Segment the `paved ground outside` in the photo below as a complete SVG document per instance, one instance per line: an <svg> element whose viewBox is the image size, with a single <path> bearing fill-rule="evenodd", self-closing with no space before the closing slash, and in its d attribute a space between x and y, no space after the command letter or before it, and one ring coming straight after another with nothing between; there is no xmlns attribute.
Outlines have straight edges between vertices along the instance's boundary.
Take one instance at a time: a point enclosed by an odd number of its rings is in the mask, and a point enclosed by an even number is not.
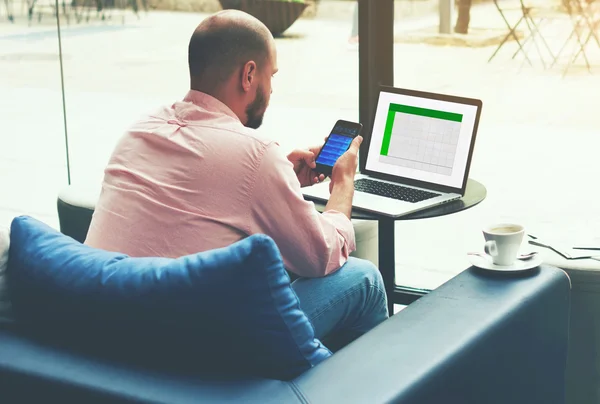
<svg viewBox="0 0 600 404"><path fill-rule="evenodd" d="M459 47L401 43L404 34L434 27L437 15L396 20L395 86L455 94L483 99L484 107L470 176L485 184L489 195L483 203L468 211L441 218L397 223L397 283L432 289L469 265L465 253L482 247L481 227L486 223L511 220L525 224L533 235L568 234L579 239L593 237L600 229L600 209L597 199L596 183L600 173L597 155L600 145L600 48L590 41L587 52L593 66L590 74L579 59L563 78L564 57L554 69L544 69L533 45L529 50L534 66L528 66L520 56L511 61L516 44L508 43L491 63L486 62L495 47ZM64 26L63 43L67 117L73 183L99 185L106 160L119 136L139 115L181 98L187 90L187 42L193 29L205 15L192 13L152 12L138 19L128 13L125 24L116 21ZM29 27L21 20L14 24L0 22L0 224L8 224L16 214L31 214L57 227L56 194L67 182L57 37L51 17L46 17ZM345 47L351 24L349 19L318 18L298 20L284 38L277 39L280 72L275 79L275 91L261 133L280 141L283 148L302 147L320 141L337 119L358 119L358 53ZM488 5L475 6L471 24L476 28L501 29L503 23L496 11ZM544 33L555 52L569 35L568 21L550 24Z"/></svg>

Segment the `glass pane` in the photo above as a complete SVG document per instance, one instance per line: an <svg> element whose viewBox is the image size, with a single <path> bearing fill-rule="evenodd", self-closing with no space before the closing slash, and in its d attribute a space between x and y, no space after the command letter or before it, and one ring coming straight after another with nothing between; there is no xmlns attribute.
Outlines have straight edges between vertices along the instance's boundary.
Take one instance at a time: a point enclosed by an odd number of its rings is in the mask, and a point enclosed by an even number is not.
<svg viewBox="0 0 600 404"><path fill-rule="evenodd" d="M221 9L220 2L213 0L195 3L182 1L151 4L147 11L141 3L137 15L132 8L106 7L98 13L94 7L78 6L77 12L86 17L77 22L74 17L69 28L71 35L65 35L63 46L67 58L65 62L68 121L71 138L73 183L100 183L104 167L117 140L139 116L183 98L189 89L187 50L189 39L196 26L210 13ZM285 150L321 143L337 119L358 120L358 46L349 40L356 3L343 1L292 1L264 0L270 10L265 16L276 31L292 25L276 38L279 71L273 80L274 91L260 133L279 142ZM222 0L223 5L251 6L252 2ZM260 12L249 8L250 13Z"/></svg>
<svg viewBox="0 0 600 404"><path fill-rule="evenodd" d="M56 200L58 192L67 182L64 133L57 28L53 2L39 2L33 7L30 21L27 4L13 0L0 2L0 120L2 127L0 136L0 226L9 225L13 217L23 214L31 215L57 228Z"/></svg>
<svg viewBox="0 0 600 404"><path fill-rule="evenodd" d="M592 34L584 47L585 52L577 54L581 47L573 33L575 20L580 19L577 31L585 40L591 32L584 18L568 15L568 2L550 2L540 3L506 0L499 3L509 24L513 27L522 15L521 4L536 10L517 26L518 43L511 37L489 61L509 31L500 13L493 3L472 3L468 35L438 34L438 14L426 15L410 24L396 18L394 86L482 99L483 106L470 175L487 187L488 195L484 202L468 211L435 219L400 222L397 227L397 284L432 289L470 265L465 253L483 250L482 226L497 222L515 222L525 225L527 232L544 238L572 234L572 240L590 236L598 228L599 208L591 189L600 171L597 161L599 92L595 90L600 87L600 44ZM456 7L468 17L469 2L464 2ZM449 28L455 28L457 15L453 15ZM589 70L584 55L591 64Z"/></svg>

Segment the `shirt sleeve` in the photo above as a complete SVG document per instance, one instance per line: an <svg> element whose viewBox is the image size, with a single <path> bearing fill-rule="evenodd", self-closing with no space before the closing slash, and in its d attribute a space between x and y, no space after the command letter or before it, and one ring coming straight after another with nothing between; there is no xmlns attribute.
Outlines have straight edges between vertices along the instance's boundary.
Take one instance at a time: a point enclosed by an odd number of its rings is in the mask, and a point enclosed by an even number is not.
<svg viewBox="0 0 600 404"><path fill-rule="evenodd" d="M352 223L342 212L330 210L321 214L314 208L314 203L304 200L299 182L291 164L283 154L277 144L272 144L267 147L260 164L251 195L250 207L251 223L250 234L261 233L269 235L276 243L281 253L287 269L303 277L320 277L336 271L346 262L350 253L355 250L355 235Z"/></svg>

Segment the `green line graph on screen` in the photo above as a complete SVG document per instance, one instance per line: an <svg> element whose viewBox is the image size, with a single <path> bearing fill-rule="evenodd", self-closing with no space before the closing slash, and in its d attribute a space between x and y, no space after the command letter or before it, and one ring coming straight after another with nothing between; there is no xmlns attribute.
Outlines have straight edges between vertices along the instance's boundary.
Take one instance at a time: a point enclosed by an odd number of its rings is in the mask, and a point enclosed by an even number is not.
<svg viewBox="0 0 600 404"><path fill-rule="evenodd" d="M450 176L452 172L463 118L462 114L391 103L389 107L381 150L379 158L381 162Z"/></svg>

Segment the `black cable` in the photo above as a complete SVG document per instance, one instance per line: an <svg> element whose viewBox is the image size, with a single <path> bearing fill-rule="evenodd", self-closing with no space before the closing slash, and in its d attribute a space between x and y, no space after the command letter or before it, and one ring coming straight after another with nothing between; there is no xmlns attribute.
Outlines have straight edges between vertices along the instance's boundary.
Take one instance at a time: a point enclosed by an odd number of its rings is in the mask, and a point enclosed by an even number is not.
<svg viewBox="0 0 600 404"><path fill-rule="evenodd" d="M66 157L67 167L68 185L71 185L70 158L69 157L69 147L67 125L66 102L65 96L64 79L63 65L62 48L61 36L60 21L59 15L60 15L58 0L55 0L55 10L56 14L57 28L59 51L59 59L60 67L61 85L62 97L63 111L64 131L65 137Z"/></svg>

